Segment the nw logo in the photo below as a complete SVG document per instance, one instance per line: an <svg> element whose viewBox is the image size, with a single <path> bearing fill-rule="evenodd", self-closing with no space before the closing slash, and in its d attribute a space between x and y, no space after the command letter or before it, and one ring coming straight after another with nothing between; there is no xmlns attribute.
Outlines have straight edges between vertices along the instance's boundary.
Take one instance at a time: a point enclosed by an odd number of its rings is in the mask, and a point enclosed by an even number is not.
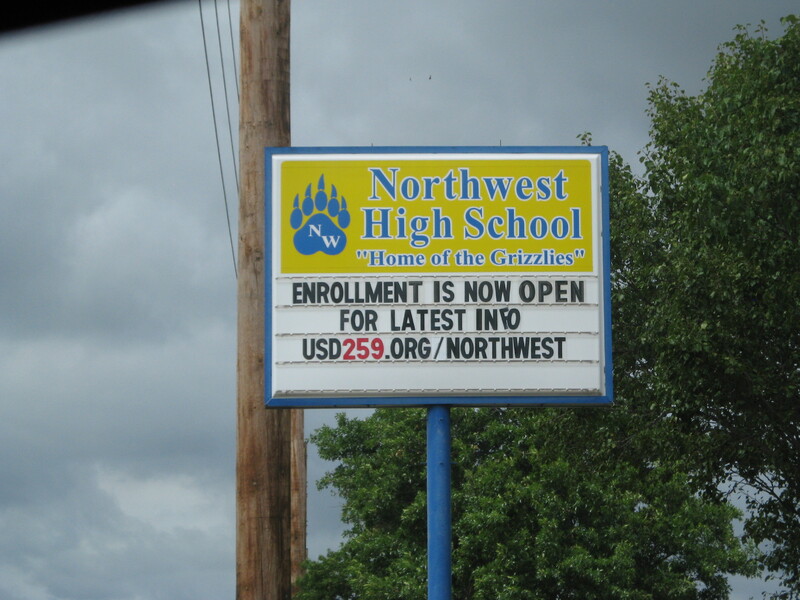
<svg viewBox="0 0 800 600"><path fill-rule="evenodd" d="M324 179L324 175L320 175L317 192L312 199L310 183L306 189L304 198L301 203L298 193L295 197L289 223L296 231L294 237L294 245L298 252L305 255L312 255L318 252L322 252L329 255L335 255L341 253L346 246L347 238L344 230L350 225L350 216L345 198L338 199L336 187L332 185L330 195L326 192Z"/></svg>
<svg viewBox="0 0 800 600"><path fill-rule="evenodd" d="M337 249L339 241L344 235L324 235L322 229L322 225L314 225L309 223L308 227L309 231L309 237L316 237L320 238L328 249Z"/></svg>

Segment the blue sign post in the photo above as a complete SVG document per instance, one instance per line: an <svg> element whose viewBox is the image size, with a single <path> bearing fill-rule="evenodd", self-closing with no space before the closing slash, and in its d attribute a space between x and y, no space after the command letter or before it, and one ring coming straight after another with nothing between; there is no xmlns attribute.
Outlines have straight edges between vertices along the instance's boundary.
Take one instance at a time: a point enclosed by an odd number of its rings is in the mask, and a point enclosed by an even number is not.
<svg viewBox="0 0 800 600"><path fill-rule="evenodd" d="M428 408L427 417L427 494L428 542L428 600L450 600L452 587L451 566L451 542L452 536L451 513L451 441L450 410L448 406L436 405Z"/></svg>

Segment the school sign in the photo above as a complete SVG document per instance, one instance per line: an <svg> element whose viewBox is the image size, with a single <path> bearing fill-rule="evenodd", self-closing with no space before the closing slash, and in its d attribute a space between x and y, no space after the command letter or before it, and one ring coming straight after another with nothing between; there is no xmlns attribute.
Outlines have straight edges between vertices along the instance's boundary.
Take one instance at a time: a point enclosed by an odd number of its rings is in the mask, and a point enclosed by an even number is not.
<svg viewBox="0 0 800 600"><path fill-rule="evenodd" d="M358 406L606 404L612 401L609 268L607 153L606 147L524 148L271 148L266 150L266 335L265 386L268 407Z"/></svg>

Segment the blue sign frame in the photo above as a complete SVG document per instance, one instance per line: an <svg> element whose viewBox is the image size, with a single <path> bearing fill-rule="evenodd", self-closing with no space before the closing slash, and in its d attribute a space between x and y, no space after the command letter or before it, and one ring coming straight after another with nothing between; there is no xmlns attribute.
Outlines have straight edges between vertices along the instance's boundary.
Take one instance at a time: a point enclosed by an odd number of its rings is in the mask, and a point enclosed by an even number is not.
<svg viewBox="0 0 800 600"><path fill-rule="evenodd" d="M265 405L270 408L354 408L444 406L591 406L610 405L613 401L612 352L611 341L610 262L608 149L604 146L559 147L298 147L265 149L265 229L264 254L265 308L265 346L264 375ZM604 395L500 396L486 396L440 395L422 396L390 395L375 397L315 397L291 396L271 397L274 325L272 321L273 295L273 258L271 233L276 225L272 221L272 179L272 160L274 156L288 155L419 154L583 154L600 156L600 181L601 236L602 272L600 276L601 282L603 337L602 341L604 389Z"/></svg>

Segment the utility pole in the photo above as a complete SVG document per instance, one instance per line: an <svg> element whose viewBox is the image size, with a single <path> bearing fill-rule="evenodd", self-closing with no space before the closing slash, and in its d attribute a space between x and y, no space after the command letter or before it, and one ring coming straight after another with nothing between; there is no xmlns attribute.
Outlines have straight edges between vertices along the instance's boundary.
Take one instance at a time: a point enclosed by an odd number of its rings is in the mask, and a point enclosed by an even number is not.
<svg viewBox="0 0 800 600"><path fill-rule="evenodd" d="M237 570L236 600L289 600L291 593L291 525L292 423L302 431L302 414L293 418L290 410L266 410L264 403L264 319L265 315L264 278L264 146L290 146L290 93L289 58L290 0L242 0L240 8L241 97L240 104L240 182L237 344Z"/></svg>
<svg viewBox="0 0 800 600"><path fill-rule="evenodd" d="M292 596L298 592L297 580L304 574L303 562L307 559L306 533L307 529L307 452L304 435L304 411L300 409L290 409L291 415L291 469L291 574Z"/></svg>

